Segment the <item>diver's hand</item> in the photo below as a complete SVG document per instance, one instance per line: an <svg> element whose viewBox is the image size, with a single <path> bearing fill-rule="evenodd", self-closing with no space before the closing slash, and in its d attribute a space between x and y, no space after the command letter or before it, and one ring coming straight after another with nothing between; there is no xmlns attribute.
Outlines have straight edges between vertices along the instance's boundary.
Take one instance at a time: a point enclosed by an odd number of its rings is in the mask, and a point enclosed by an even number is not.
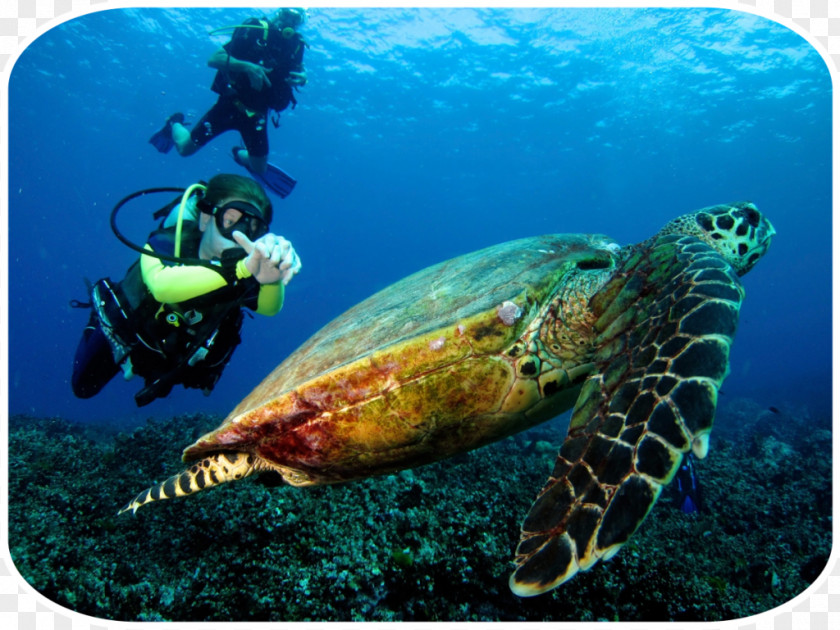
<svg viewBox="0 0 840 630"><path fill-rule="evenodd" d="M286 239L281 236L275 236L278 240L278 247L285 245L285 252L281 256L278 267L282 274L281 279L284 286L288 284L294 276L300 271L302 264L300 259L291 243Z"/></svg>
<svg viewBox="0 0 840 630"><path fill-rule="evenodd" d="M252 88L258 91L271 86L271 82L268 77L268 73L272 70L254 63L248 63L245 67L245 71Z"/></svg>
<svg viewBox="0 0 840 630"><path fill-rule="evenodd" d="M287 239L270 233L263 236L256 241L252 241L240 231L234 231L232 235L234 241L244 249L247 255L245 259L246 267L260 284L274 283L281 280L285 286L301 268L301 262L292 245Z"/></svg>
<svg viewBox="0 0 840 630"><path fill-rule="evenodd" d="M307 81L306 73L302 71L303 72L289 72L289 76L285 79L287 83L292 86L301 87L305 85Z"/></svg>

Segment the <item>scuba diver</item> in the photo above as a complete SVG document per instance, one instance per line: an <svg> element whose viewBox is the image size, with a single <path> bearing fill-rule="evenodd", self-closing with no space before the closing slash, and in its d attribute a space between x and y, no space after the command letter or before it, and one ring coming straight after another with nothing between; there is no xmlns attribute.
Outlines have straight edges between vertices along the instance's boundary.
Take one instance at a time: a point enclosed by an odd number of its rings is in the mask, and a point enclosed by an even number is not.
<svg viewBox="0 0 840 630"><path fill-rule="evenodd" d="M218 100L189 131L186 126L182 112L172 114L161 129L148 140L159 152L168 153L174 145L181 156L190 156L219 134L231 130L238 130L245 147L236 146L232 148L233 159L266 187L282 197L288 196L296 181L281 169L267 161L269 150L267 128L268 111L281 112L291 103L293 110L297 102L293 91L305 85L307 80L303 65L303 56L306 43L296 29L304 23L306 16L304 9L281 8L270 18L250 18L240 25L218 29L211 33L234 28L230 40L210 56L208 65L217 70L211 89L219 95ZM279 115L271 120L276 128L279 124Z"/></svg>
<svg viewBox="0 0 840 630"><path fill-rule="evenodd" d="M690 451L683 455L683 460L675 476L672 486L672 491L675 503L684 514L690 514L703 511L704 507L702 488L699 483L693 460L694 456Z"/></svg>
<svg viewBox="0 0 840 630"><path fill-rule="evenodd" d="M141 254L119 283L103 277L90 288L91 303L72 302L72 306L92 308L73 361L72 388L78 398L94 397L122 368L126 380L137 374L144 378L145 386L134 396L138 407L169 394L173 385L202 389L207 396L214 387L239 342L244 306L263 315L274 316L283 306L285 286L302 266L290 241L269 231L273 208L263 188L253 179L233 174L218 174L205 183L194 184L186 189L162 188L139 191L121 200L112 211L111 226L118 238ZM142 247L127 240L116 227L116 212L130 200L149 194L175 191L182 194L154 214L161 222Z"/></svg>

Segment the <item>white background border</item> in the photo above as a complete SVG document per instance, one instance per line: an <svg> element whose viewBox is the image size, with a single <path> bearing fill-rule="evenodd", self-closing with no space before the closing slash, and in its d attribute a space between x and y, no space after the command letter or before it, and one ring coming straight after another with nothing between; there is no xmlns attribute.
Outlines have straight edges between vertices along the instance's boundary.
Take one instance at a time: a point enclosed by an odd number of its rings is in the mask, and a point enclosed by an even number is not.
<svg viewBox="0 0 840 630"><path fill-rule="evenodd" d="M98 10L142 6L235 6L232 1L151 0L140 3L106 0L0 0L0 146L0 322L0 498L0 629L5 630L95 630L107 628L128 628L147 624L109 621L87 617L64 608L42 596L20 577L10 557L7 538L8 412L8 391L6 387L8 370L8 321L6 315L8 304L8 83L12 68L20 53L42 33L66 20ZM699 6L735 9L758 14L788 27L808 40L825 60L833 78L834 150L833 168L834 182L838 181L838 101L837 90L840 73L840 0L721 0L717 2L606 0L602 2L536 1L522 3L528 6L652 6L685 7ZM840 628L840 565L834 544L827 569L805 592L779 608L748 618L724 622L691 624L691 628L707 628L739 630L790 630L802 628L824 630ZM440 2L371 1L362 3L337 1L323 2L317 0L303 3L309 6L440 6ZM456 6L520 6L513 0L504 2L459 0ZM838 514L837 479L838 443L836 425L834 431L834 515ZM275 6L294 3L254 1L247 6ZM652 624L623 623L623 626L649 629ZM837 392L838 371L835 361L834 380ZM835 255L834 278L838 277L838 266ZM173 623L176 628L196 624ZM833 417L838 417L836 396ZM679 628L682 624L674 623L668 627ZM833 539L837 540L836 519ZM248 626L273 624L253 623ZM833 201L836 216L837 200Z"/></svg>

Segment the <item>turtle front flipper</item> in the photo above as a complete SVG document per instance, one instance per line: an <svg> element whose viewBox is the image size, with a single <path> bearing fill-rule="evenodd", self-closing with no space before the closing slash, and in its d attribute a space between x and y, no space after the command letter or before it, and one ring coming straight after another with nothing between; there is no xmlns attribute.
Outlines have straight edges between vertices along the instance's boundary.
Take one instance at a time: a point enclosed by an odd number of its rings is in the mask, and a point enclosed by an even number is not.
<svg viewBox="0 0 840 630"><path fill-rule="evenodd" d="M551 590L602 559L609 559L626 543L648 514L664 486L671 481L689 448L700 458L706 455L720 385L728 371L729 349L735 333L743 291L736 268L723 258L716 245L700 237L668 230L630 250L614 276L589 302L595 317L595 360L600 369L584 382L571 419L569 431L549 479L524 520L510 587L518 596L532 596ZM718 207L697 212L698 222L719 209L721 215L743 214L743 221L755 221L750 204L750 213L735 206ZM765 252L773 231L767 222L769 236L760 239L760 255ZM756 252L744 251L747 258Z"/></svg>
<svg viewBox="0 0 840 630"><path fill-rule="evenodd" d="M142 492L120 510L119 514L130 510L134 513L141 506L154 501L184 496L227 482L245 478L260 469L258 458L248 453L236 452L219 452L199 461L186 470Z"/></svg>

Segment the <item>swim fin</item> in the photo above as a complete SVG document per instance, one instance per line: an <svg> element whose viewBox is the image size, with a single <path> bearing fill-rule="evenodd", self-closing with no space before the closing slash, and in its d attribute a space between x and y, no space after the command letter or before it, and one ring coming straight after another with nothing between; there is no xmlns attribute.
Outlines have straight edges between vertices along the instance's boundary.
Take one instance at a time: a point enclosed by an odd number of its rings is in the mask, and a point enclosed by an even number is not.
<svg viewBox="0 0 840 630"><path fill-rule="evenodd" d="M158 151L165 154L169 152L174 145L174 141L172 137L172 124L176 122L183 123L184 119L184 115L179 112L170 116L167 120L164 126L149 139L149 143L153 145Z"/></svg>
<svg viewBox="0 0 840 630"><path fill-rule="evenodd" d="M238 153L243 148L238 146L232 148L233 161L247 169L251 176L267 189L273 192L282 198L286 198L293 190L297 182L292 176L279 167L271 163L267 164L265 172L260 174L255 172L239 160Z"/></svg>

